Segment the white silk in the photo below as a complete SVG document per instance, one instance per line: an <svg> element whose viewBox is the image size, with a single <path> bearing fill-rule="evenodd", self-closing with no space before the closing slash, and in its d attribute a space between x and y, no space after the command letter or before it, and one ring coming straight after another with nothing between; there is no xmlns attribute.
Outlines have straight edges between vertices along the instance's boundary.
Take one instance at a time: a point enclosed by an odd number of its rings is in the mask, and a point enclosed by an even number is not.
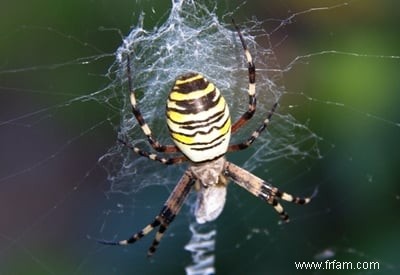
<svg viewBox="0 0 400 275"><path fill-rule="evenodd" d="M201 224L215 220L221 213L224 207L226 199L227 189L225 186L218 186L214 185L207 188L205 188L202 186L198 193L195 209L195 215L197 223Z"/></svg>

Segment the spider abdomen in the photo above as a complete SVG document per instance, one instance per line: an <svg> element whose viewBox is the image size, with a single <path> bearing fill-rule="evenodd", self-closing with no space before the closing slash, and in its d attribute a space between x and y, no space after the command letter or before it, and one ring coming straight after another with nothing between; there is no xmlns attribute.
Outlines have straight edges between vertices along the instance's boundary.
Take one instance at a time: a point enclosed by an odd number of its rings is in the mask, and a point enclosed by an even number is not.
<svg viewBox="0 0 400 275"><path fill-rule="evenodd" d="M172 138L174 142L184 155L194 162L202 162L215 159L225 154L229 144L231 129L231 121L228 107L218 88L201 75L196 73L188 73L178 78L175 83L168 97L166 113L167 119L167 124Z"/></svg>

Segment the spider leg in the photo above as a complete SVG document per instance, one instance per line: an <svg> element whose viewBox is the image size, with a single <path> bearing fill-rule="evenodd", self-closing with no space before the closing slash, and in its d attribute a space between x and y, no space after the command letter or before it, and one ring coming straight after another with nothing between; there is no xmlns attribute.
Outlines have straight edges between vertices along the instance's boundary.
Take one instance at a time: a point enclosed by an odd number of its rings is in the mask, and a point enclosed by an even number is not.
<svg viewBox="0 0 400 275"><path fill-rule="evenodd" d="M154 137L150 128L145 121L137 104L135 93L132 83L132 76L130 62L130 57L128 53L127 58L127 68L128 86L130 94L130 101L132 109L132 112L139 124L143 132L146 136L149 143L156 151L161 152L170 153L179 152L179 149L174 145L163 145Z"/></svg>
<svg viewBox="0 0 400 275"><path fill-rule="evenodd" d="M151 223L146 226L141 230L127 239L118 241L110 241L98 240L99 243L109 245L126 245L134 243L139 240L145 236L158 226L159 228L151 245L148 251L148 256L152 256L155 252L165 232L169 225L174 219L179 212L186 198L195 182L195 179L191 176L190 172L186 171L180 180L177 184L170 196L165 203L164 206L160 212Z"/></svg>
<svg viewBox="0 0 400 275"><path fill-rule="evenodd" d="M246 122L252 118L255 112L256 108L256 99L255 92L256 84L255 86L256 73L256 69L251 55L248 49L239 27L238 27L232 18L232 22L239 36L244 52L248 65L248 72L249 84L248 89L249 103L248 110L232 125L231 129L232 133L236 132L239 128L243 126Z"/></svg>
<svg viewBox="0 0 400 275"><path fill-rule="evenodd" d="M160 157L159 155L154 153L150 153L132 145L125 141L121 139L118 139L119 142L126 146L130 149L135 153L141 156L145 157L154 161L157 161L167 165L176 164L181 163L187 161L187 158L184 156L169 157L169 158Z"/></svg>
<svg viewBox="0 0 400 275"><path fill-rule="evenodd" d="M279 199L301 205L308 204L315 195L316 197L316 191L309 197L297 197L287 193L281 191L267 182L261 179L240 167L230 162L226 162L225 167L225 175L231 179L240 186L247 190L249 192L265 201L269 204L273 206L275 210L279 215L283 222L289 222L289 216L285 211L283 207L279 202Z"/></svg>
<svg viewBox="0 0 400 275"><path fill-rule="evenodd" d="M276 109L278 105L277 101L272 107L267 116L267 117L262 123L251 135L246 141L242 142L243 143L229 145L228 150L229 151L236 151L245 149L249 147L269 125L271 118L275 112Z"/></svg>

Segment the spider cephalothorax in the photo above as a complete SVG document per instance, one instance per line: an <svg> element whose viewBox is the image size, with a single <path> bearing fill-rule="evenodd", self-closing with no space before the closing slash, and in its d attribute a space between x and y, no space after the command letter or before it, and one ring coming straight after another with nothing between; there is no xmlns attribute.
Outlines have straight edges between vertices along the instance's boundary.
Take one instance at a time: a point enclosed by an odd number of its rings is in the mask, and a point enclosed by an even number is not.
<svg viewBox="0 0 400 275"><path fill-rule="evenodd" d="M248 73L249 83L248 92L249 102L248 109L232 126L229 110L225 100L216 86L199 73L188 73L178 78L175 82L168 97L166 111L167 123L174 145L162 145L154 137L143 117L136 102L135 92L132 86L132 78L129 54L127 58L127 71L131 105L133 113L153 149L158 152L169 153L181 153L181 155L169 158L161 157L155 153L149 153L136 147L121 139L120 141L136 153L147 158L166 164L174 164L189 161L190 165L175 187L159 214L155 217L154 221L126 240L114 242L100 241L101 243L115 245L124 245L132 243L140 239L158 226L158 231L148 252L149 257L154 253L165 231L180 210L187 196L193 187L198 191L198 196L195 214L197 222L202 223L213 220L219 216L225 204L227 181L231 180L251 193L273 206L283 221L288 222L289 218L279 201L279 199L299 204L306 204L310 202L312 197L300 198L281 191L267 182L236 165L226 160L224 155L229 151L238 151L249 147L260 134L268 125L278 103L274 104L259 127L244 141L238 144L230 144L230 136L245 124L253 115L256 109L255 74L256 72L254 62L238 27L234 24L242 45L248 65Z"/></svg>
<svg viewBox="0 0 400 275"><path fill-rule="evenodd" d="M193 176L198 180L201 185L205 188L212 186L218 185L221 176L225 167L225 163L226 161L224 157L220 157L220 158L207 162L198 164L194 164L189 167L189 169Z"/></svg>
<svg viewBox="0 0 400 275"><path fill-rule="evenodd" d="M197 180L195 186L198 193L194 214L198 223L205 223L216 219L222 211L226 200L226 187L228 182L225 176L225 169L226 161L225 157L219 157L219 158L203 163L191 165L188 169Z"/></svg>

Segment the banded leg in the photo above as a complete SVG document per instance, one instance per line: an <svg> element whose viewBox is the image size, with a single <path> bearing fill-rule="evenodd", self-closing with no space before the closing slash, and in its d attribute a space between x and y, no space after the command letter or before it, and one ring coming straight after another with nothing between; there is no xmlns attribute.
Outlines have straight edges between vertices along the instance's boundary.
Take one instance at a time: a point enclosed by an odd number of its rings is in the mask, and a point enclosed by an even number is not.
<svg viewBox="0 0 400 275"><path fill-rule="evenodd" d="M150 128L144 119L137 104L135 93L132 83L132 77L130 63L130 57L128 53L127 58L127 68L128 86L130 94L130 101L132 109L132 112L139 124L143 132L146 136L149 143L156 151L161 152L170 153L179 152L179 149L174 145L164 145L160 144L158 140L154 137Z"/></svg>
<svg viewBox="0 0 400 275"><path fill-rule="evenodd" d="M121 139L118 139L119 142L126 146L130 149L135 153L141 156L145 157L154 161L157 161L167 165L178 164L187 161L187 159L184 155L174 157L164 158L166 157L161 157L157 154L153 153L150 153L132 145L125 141Z"/></svg>
<svg viewBox="0 0 400 275"><path fill-rule="evenodd" d="M246 141L242 142L243 143L229 145L228 150L229 151L236 151L245 149L249 147L259 136L267 127L269 125L271 118L275 112L276 109L278 105L278 102L276 102L271 109L268 114L266 119L263 122L251 135Z"/></svg>
<svg viewBox="0 0 400 275"><path fill-rule="evenodd" d="M119 241L110 241L98 240L99 243L109 245L125 245L132 244L139 240L145 236L158 226L159 228L151 245L148 251L148 256L152 256L155 252L165 232L169 225L174 219L180 210L186 198L195 182L195 180L187 170L176 186L160 212L155 218L154 221L146 226L141 230L127 239Z"/></svg>
<svg viewBox="0 0 400 275"><path fill-rule="evenodd" d="M232 18L232 22L239 36L244 52L248 65L248 72L249 84L248 89L249 103L248 110L232 125L231 130L232 133L236 132L240 128L249 120L253 117L256 109L256 101L255 88L256 88L255 84L256 72L255 65L252 59L252 57L248 49L239 27L236 24Z"/></svg>
<svg viewBox="0 0 400 275"><path fill-rule="evenodd" d="M317 190L309 197L297 197L292 195L285 192L282 192L277 188L271 185L267 182L261 179L240 167L230 162L226 162L225 167L225 172L226 176L232 179L237 184L245 189L249 192L265 201L269 204L273 206L275 210L279 215L282 221L289 222L289 217L282 206L279 202L279 199L301 205L308 204L311 200L317 194Z"/></svg>

